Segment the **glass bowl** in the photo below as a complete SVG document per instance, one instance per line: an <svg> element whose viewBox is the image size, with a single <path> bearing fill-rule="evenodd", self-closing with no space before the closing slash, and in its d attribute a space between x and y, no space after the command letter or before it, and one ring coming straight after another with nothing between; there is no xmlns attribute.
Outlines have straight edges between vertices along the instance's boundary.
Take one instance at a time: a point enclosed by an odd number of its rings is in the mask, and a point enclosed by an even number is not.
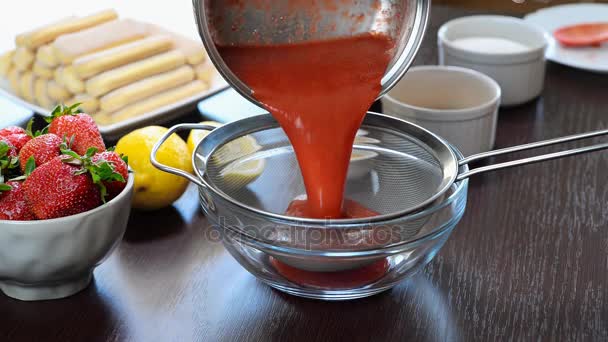
<svg viewBox="0 0 608 342"><path fill-rule="evenodd" d="M296 219L267 221L254 213L243 209L219 198L215 199L215 211L208 206L202 206L208 218L220 233L224 246L241 265L258 279L274 288L292 295L323 300L346 300L370 296L389 289L418 271L431 261L444 244L464 214L467 200L468 179L454 184L446 196L422 211L388 221L354 225L350 224L330 223L326 225L315 226L300 222ZM226 223L236 216L241 220L248 218L246 225L235 225ZM333 243L341 240L340 244Z"/></svg>

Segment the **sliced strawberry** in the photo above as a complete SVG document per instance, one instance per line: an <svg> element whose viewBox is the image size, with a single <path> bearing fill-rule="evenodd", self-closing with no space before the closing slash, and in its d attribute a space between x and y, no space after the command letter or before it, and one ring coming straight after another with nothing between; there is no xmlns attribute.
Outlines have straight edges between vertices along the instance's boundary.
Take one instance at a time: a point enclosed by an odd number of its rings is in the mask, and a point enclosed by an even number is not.
<svg viewBox="0 0 608 342"><path fill-rule="evenodd" d="M89 148L96 148L98 152L105 151L105 146L102 137L96 124L92 117L84 113L80 113L76 111L78 104L70 107L59 106L53 111L52 116L48 121L50 121L49 132L66 139L74 141L71 147L73 151L80 155L84 155Z"/></svg>
<svg viewBox="0 0 608 342"><path fill-rule="evenodd" d="M34 220L35 218L29 207L25 198L25 193L21 182L14 181L10 181L6 183L0 183L0 220Z"/></svg>
<svg viewBox="0 0 608 342"><path fill-rule="evenodd" d="M48 133L34 138L24 145L19 154L20 164L22 172L25 172L26 165L29 159L33 157L35 161L35 166L41 166L61 154L60 147L62 143L62 139L57 135Z"/></svg>
<svg viewBox="0 0 608 342"><path fill-rule="evenodd" d="M109 163L113 167L115 172L120 174L123 179L106 182L104 184L107 190L106 202L114 198L121 193L126 186L126 180L128 177L128 166L126 157L122 157L115 152L111 151L105 151L107 152L96 153L92 158L92 163L99 163L99 161L104 161Z"/></svg>

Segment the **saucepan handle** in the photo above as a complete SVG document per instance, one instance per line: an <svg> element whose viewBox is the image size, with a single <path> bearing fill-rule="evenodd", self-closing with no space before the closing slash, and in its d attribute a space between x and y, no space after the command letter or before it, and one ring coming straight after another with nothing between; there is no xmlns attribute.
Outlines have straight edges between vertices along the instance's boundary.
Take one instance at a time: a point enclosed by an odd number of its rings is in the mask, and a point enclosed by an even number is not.
<svg viewBox="0 0 608 342"><path fill-rule="evenodd" d="M161 170L187 179L192 182L201 187L206 187L199 178L192 174L183 170L168 166L159 162L156 158L157 153L160 148L165 141L174 133L181 130L190 130L194 129L201 130L212 130L218 128L210 125L200 124L179 124L170 128L156 143L152 149L150 156L150 160L153 165L157 168Z"/></svg>
<svg viewBox="0 0 608 342"><path fill-rule="evenodd" d="M608 149L608 143L599 144L567 150L511 161L475 168L461 174L457 176L458 181L468 178L473 175L501 169L513 167L521 165L529 164L591 152ZM459 161L460 166L468 164L471 162L480 160L495 156L552 145L558 144L601 136L608 135L608 130L595 131L548 140L527 144L505 148L478 154L465 158Z"/></svg>

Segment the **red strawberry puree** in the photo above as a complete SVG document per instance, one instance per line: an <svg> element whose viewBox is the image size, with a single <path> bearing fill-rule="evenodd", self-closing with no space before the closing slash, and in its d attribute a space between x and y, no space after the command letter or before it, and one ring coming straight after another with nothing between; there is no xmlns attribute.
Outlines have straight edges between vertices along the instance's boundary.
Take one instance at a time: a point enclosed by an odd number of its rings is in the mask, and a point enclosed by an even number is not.
<svg viewBox="0 0 608 342"><path fill-rule="evenodd" d="M378 34L367 34L332 40L280 45L263 45L218 47L224 59L233 72L254 91L254 96L272 113L286 133L292 143L302 172L307 194L308 201L293 201L286 212L293 216L316 218L359 218L377 216L374 212L353 201L344 201L344 187L355 135L367 111L381 90L381 81L390 59L389 51L393 48L393 43L388 37ZM341 287L372 282L384 274L388 266L386 260L356 270L339 272L312 272L299 270L273 259L274 267L289 280L304 285Z"/></svg>

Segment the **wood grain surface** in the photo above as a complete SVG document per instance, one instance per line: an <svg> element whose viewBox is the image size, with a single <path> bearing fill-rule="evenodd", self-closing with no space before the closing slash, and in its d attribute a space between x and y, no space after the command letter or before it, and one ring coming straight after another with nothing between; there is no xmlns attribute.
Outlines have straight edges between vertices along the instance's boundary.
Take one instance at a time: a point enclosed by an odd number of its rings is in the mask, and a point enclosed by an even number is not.
<svg viewBox="0 0 608 342"><path fill-rule="evenodd" d="M219 243L213 241L211 229L198 208L196 190L192 188L171 208L156 212L133 212L125 239L110 259L95 271L95 284L72 298L52 302L24 303L0 296L0 341L408 341L498 341L502 340L605 341L608 335L608 154L604 152L528 166L475 177L471 182L467 212L445 246L424 271L390 291L370 298L348 302L329 303L292 297L271 289L257 281L234 261ZM496 148L608 127L608 77L549 64L545 90L541 99L515 108L500 110ZM436 64L436 32L439 25L451 18L472 13L436 5L424 46L417 59L417 64ZM199 121L194 113L188 120Z"/></svg>

